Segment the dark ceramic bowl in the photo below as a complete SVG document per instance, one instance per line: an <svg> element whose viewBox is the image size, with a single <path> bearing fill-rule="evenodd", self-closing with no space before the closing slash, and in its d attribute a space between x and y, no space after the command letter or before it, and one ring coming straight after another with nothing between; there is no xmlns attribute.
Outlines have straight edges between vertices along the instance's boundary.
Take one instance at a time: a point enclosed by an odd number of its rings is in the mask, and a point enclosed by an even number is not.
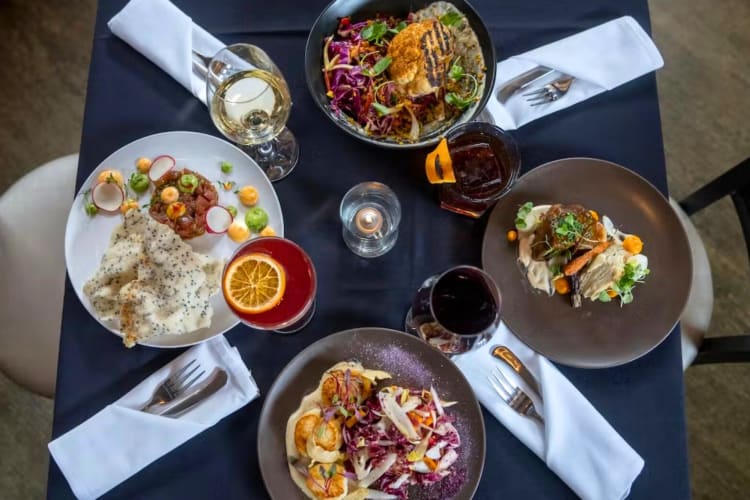
<svg viewBox="0 0 750 500"><path fill-rule="evenodd" d="M305 395L316 389L324 371L340 361L358 360L367 368L385 370L393 376L388 383L409 387L429 387L433 384L442 399L458 402L448 410L455 418L455 425L461 437L461 446L457 449L459 457L455 464L457 472L464 471L465 479L453 489L439 482L426 489L411 488L409 498L430 498L471 499L481 478L485 457L485 428L481 410L471 387L459 369L446 357L437 350L416 337L397 331L379 328L359 328L330 335L312 344L295 357L282 371L267 394L261 413L258 428L258 455L263 480L271 497L276 500L303 500L307 498L297 486L291 477L287 463L285 437L287 421ZM440 490L444 486L449 490Z"/></svg>
<svg viewBox="0 0 750 500"><path fill-rule="evenodd" d="M348 134L373 145L394 149L413 149L436 144L440 138L455 126L472 120L484 109L494 86L496 67L496 59L494 46L488 30L473 7L464 0L450 0L452 4L465 15L480 43L485 64L487 68L482 96L475 104L464 111L449 127L440 129L421 137L418 141L410 143L399 143L392 139L378 138L367 135L362 128L353 123L344 116L336 116L331 109L322 72L322 51L325 38L336 31L340 18L348 16L355 22L373 18L378 14L391 15L401 17L430 5L434 1L426 0L390 0L386 2L374 0L335 0L324 9L311 28L305 51L305 70L308 87L314 100L323 113Z"/></svg>
<svg viewBox="0 0 750 500"><path fill-rule="evenodd" d="M607 161L587 158L570 158L551 162L533 169L521 177L512 190L497 203L489 218L484 238L482 253L483 268L494 278L503 295L502 321L525 343L548 358L563 364L584 368L604 368L626 363L646 354L664 340L677 323L687 301L692 279L692 259L685 230L667 199L648 181L626 168ZM538 204L580 204L610 218L620 230L640 236L644 243L643 253L648 257L650 273L644 282L635 286L633 302L621 307L617 300L607 303L584 300L581 308L571 308L569 296L555 295L551 297L532 289L517 263L517 244L508 244L505 234L513 226L518 207L528 201Z"/></svg>

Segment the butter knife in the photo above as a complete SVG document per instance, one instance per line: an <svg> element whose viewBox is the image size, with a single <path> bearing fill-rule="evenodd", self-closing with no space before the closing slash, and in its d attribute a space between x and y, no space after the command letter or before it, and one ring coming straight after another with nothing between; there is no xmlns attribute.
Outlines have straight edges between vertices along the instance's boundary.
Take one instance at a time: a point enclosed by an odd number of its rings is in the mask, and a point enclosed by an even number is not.
<svg viewBox="0 0 750 500"><path fill-rule="evenodd" d="M163 406L155 411L148 412L163 416L176 418L208 398L220 390L228 381L228 374L224 369L217 368L212 375L198 385L185 396Z"/></svg>
<svg viewBox="0 0 750 500"><path fill-rule="evenodd" d="M542 400L542 394L538 383L531 373L514 353L509 348L499 345L497 345L491 348L491 355L507 364L512 369L517 372L527 385L536 392L537 396Z"/></svg>
<svg viewBox="0 0 750 500"><path fill-rule="evenodd" d="M537 80L551 74L554 70L550 68L542 66L539 66L522 73L504 84L497 94L497 98L500 103L504 103L515 93L531 84Z"/></svg>

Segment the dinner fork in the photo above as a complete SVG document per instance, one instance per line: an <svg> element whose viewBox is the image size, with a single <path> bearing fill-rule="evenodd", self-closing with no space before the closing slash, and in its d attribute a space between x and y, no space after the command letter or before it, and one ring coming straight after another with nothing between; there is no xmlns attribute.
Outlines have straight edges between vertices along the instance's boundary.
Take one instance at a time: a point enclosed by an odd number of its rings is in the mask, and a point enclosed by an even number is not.
<svg viewBox="0 0 750 500"><path fill-rule="evenodd" d="M190 371L186 371L197 361L193 359L161 383L157 388L149 402L141 408L141 411L147 411L154 414L153 407L162 406L174 400L183 394L200 378L205 374L205 369L190 379L190 377L200 368L200 364L196 364Z"/></svg>
<svg viewBox="0 0 750 500"><path fill-rule="evenodd" d="M505 402L514 410L520 414L537 420L539 423L544 424L544 419L537 411L531 398L522 390L518 387L512 385L499 368L495 368L492 372L493 377L487 376L490 383L501 398Z"/></svg>
<svg viewBox="0 0 750 500"><path fill-rule="evenodd" d="M532 106L540 105L555 101L566 94L575 78L571 76L565 76L550 83L537 90L522 95L525 96L532 96L527 101Z"/></svg>

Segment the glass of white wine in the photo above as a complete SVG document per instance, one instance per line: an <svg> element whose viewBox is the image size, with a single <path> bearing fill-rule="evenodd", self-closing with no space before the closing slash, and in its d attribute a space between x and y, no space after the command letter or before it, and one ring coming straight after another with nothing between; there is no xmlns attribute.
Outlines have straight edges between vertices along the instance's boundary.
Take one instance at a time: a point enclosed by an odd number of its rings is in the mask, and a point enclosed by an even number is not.
<svg viewBox="0 0 750 500"><path fill-rule="evenodd" d="M271 181L278 181L290 173L298 161L299 146L294 136L285 126L290 114L292 102L287 84L278 68L264 51L256 46L245 44L234 44L224 48L215 55L208 64L206 72L207 90L207 103L211 117L215 125L224 136L238 144L259 164Z"/></svg>

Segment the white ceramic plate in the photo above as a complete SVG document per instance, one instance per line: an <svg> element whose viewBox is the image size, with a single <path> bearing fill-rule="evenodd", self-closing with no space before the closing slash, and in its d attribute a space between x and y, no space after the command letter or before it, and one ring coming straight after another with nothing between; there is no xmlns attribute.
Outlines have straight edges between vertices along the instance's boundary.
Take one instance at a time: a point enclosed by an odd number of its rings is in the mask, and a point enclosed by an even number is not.
<svg viewBox="0 0 750 500"><path fill-rule="evenodd" d="M190 168L212 181L224 180L236 182L238 187L249 184L255 186L259 193L259 206L266 210L269 216L269 224L280 237L284 234L282 211L272 184L254 161L238 148L225 141L213 136L192 132L177 131L157 134L142 138L124 146L110 155L92 172L77 194L67 221L65 243L65 254L68 273L77 295L89 313L106 328L121 337L118 322L103 322L97 317L89 300L83 292L83 286L96 271L109 244L111 233L122 220L122 215L100 213L92 218L85 213L83 193L91 187L101 171L110 168L121 171L126 181L135 170L135 162L140 156L152 158L165 154L176 158L176 168ZM227 331L240 322L226 304L221 293L217 291L210 301L214 311L211 326L182 335L152 337L141 345L164 348L183 347L199 343ZM186 241L197 251L226 261L239 246L226 236L206 234ZM227 191L216 185L220 205L233 205L238 208L238 217L244 217L246 208L242 206L233 190ZM153 190L153 185L137 199L141 206L149 202ZM222 174L220 166L223 161L233 164L232 174Z"/></svg>

